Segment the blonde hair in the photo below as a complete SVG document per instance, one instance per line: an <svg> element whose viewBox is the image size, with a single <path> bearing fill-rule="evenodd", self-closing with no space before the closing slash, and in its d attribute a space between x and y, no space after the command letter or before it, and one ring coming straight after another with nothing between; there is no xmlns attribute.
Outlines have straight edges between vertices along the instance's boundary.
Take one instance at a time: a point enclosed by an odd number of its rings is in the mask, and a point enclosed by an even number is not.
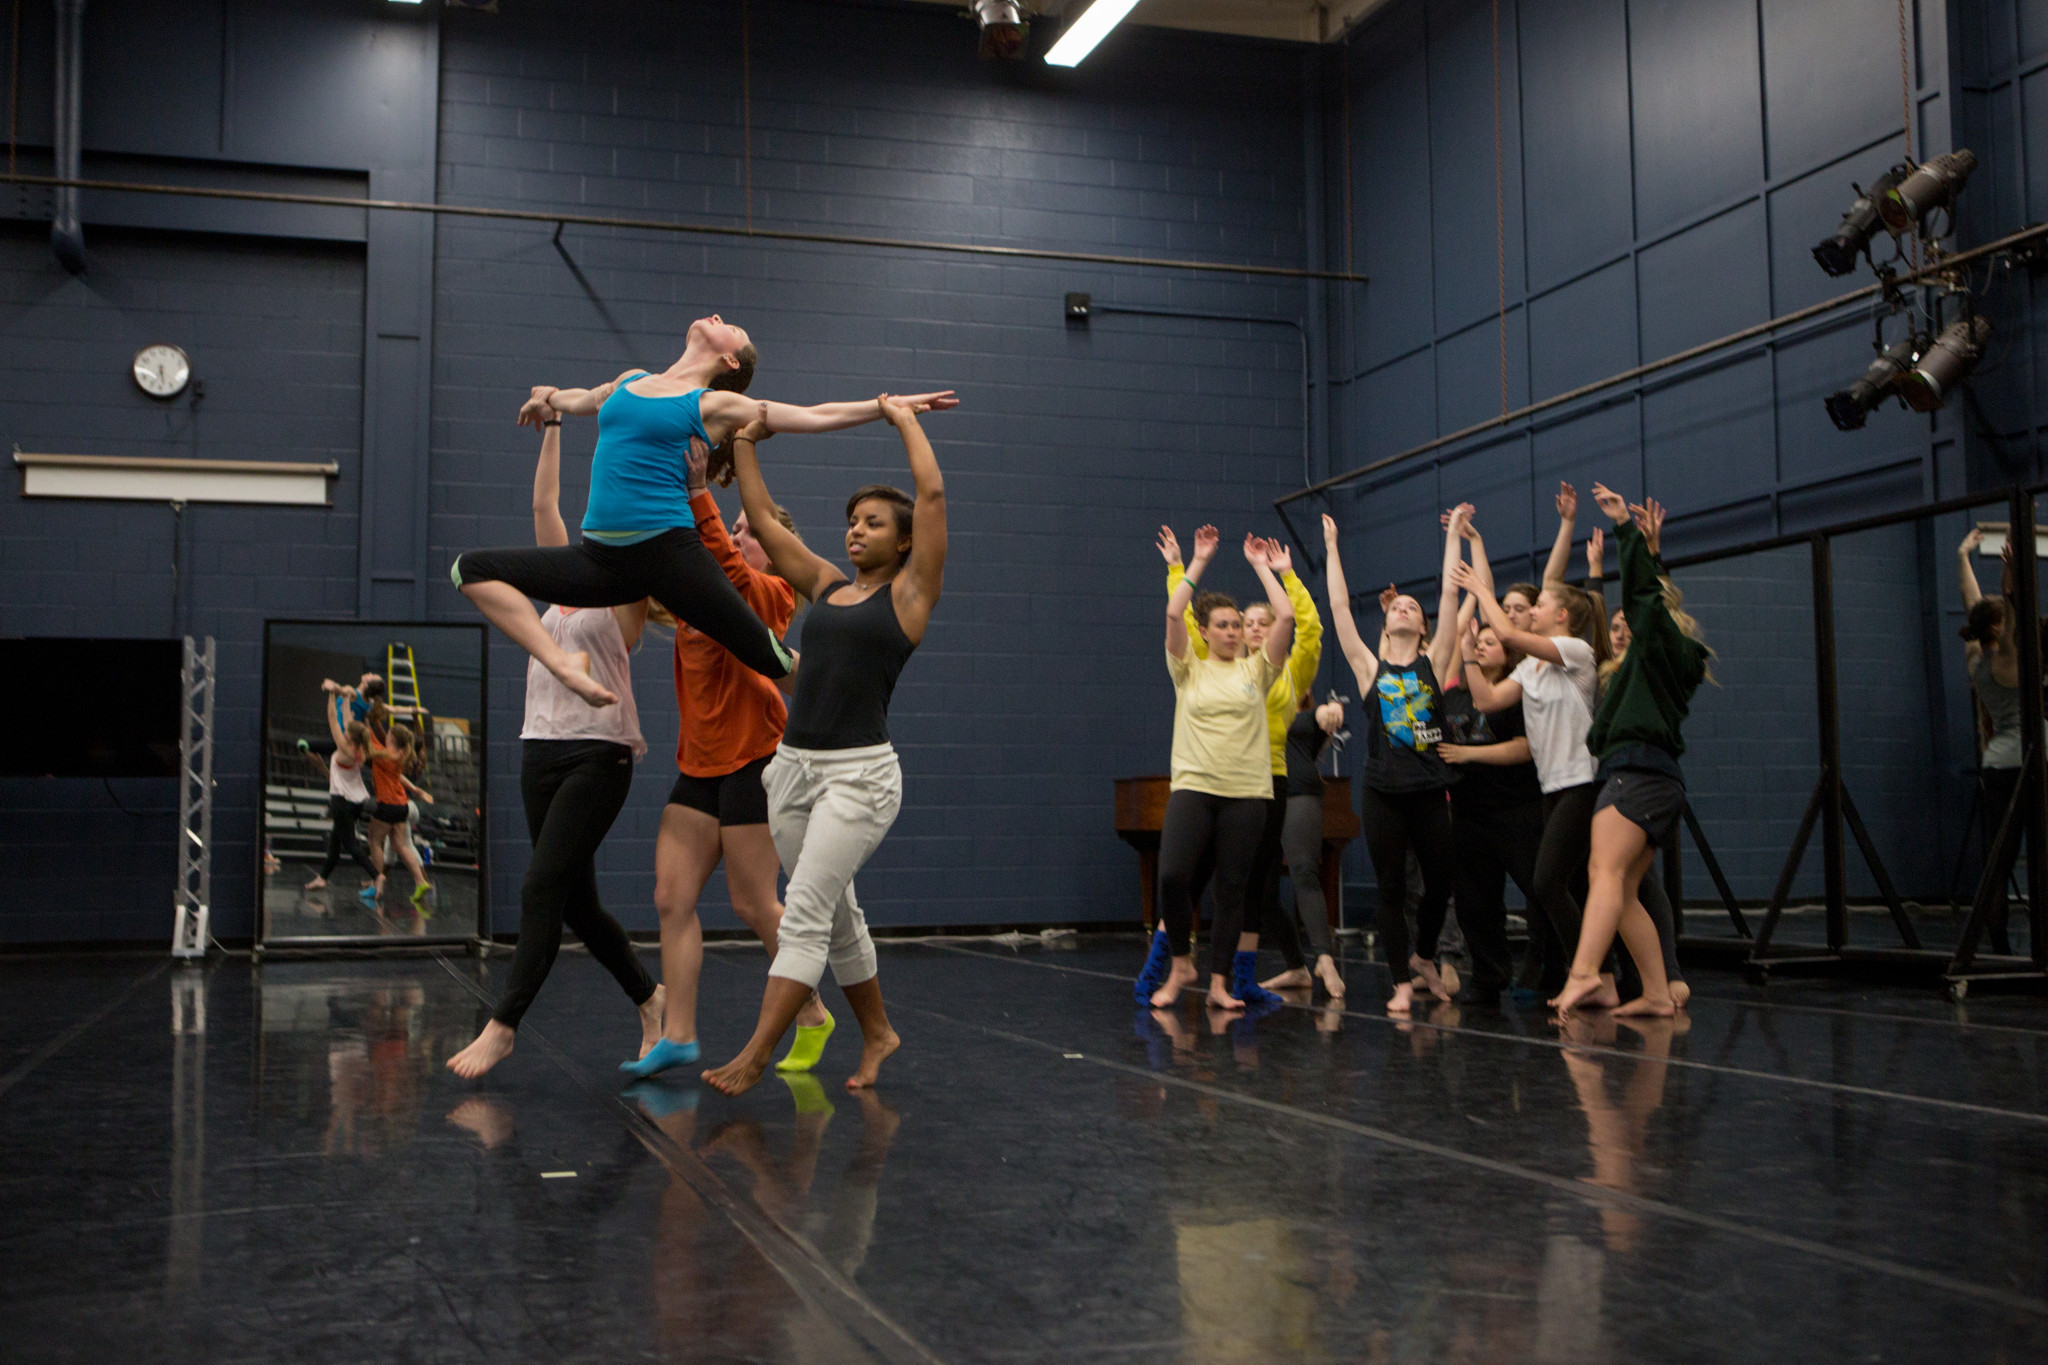
<svg viewBox="0 0 2048 1365"><path fill-rule="evenodd" d="M1707 657L1703 672L1704 681L1720 686L1712 671L1711 661L1717 654L1705 641L1697 620L1684 609L1684 593L1668 575L1659 575L1663 605L1667 613L1684 636L1701 645Z"/></svg>

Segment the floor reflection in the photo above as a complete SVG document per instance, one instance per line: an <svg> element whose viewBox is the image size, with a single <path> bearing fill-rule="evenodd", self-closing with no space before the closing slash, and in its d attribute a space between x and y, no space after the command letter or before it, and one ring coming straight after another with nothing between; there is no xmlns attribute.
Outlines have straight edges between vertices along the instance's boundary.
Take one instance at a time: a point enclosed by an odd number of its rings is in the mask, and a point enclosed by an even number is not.
<svg viewBox="0 0 2048 1365"><path fill-rule="evenodd" d="M1691 1022L1682 1015L1669 1019L1616 1019L1598 1011L1575 1015L1561 1026L1563 1039L1579 1047L1613 1047L1623 1031L1641 1037L1641 1053L1631 1057L1567 1049L1560 1054L1586 1120L1591 1184L1625 1193L1641 1194L1638 1169L1645 1156L1651 1119L1663 1104L1672 1041L1689 1031ZM1637 1251L1642 1217L1630 1209L1609 1205L1599 1211L1607 1248L1618 1253Z"/></svg>

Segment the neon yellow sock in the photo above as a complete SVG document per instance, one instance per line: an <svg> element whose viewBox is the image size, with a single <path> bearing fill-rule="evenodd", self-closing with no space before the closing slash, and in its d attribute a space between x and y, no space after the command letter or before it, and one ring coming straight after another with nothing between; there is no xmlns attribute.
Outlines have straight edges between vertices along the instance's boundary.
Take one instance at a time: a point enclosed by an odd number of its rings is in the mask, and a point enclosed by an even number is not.
<svg viewBox="0 0 2048 1365"><path fill-rule="evenodd" d="M788 1053L775 1066L776 1072L789 1074L809 1072L821 1058L827 1042L836 1028L836 1020L829 1013L825 1023L818 1025L797 1025L795 1038Z"/></svg>

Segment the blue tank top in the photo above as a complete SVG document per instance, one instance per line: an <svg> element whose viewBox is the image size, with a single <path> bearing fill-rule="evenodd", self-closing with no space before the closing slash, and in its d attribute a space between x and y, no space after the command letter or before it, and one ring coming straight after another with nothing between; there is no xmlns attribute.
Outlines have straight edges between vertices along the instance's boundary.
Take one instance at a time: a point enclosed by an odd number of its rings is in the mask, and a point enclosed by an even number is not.
<svg viewBox="0 0 2048 1365"><path fill-rule="evenodd" d="M583 531L606 543L630 543L678 527L694 527L687 485L686 459L690 437L706 438L700 411L702 389L675 396L647 397L633 393L625 385L647 374L642 370L614 389L598 412L599 429Z"/></svg>

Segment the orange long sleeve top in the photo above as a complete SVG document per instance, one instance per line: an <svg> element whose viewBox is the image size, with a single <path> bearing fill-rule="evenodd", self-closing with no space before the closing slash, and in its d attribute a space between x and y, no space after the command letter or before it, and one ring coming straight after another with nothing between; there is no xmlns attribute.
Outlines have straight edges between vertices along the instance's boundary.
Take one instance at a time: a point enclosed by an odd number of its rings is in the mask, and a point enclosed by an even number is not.
<svg viewBox="0 0 2048 1365"><path fill-rule="evenodd" d="M684 623L676 632L673 666L680 721L677 761L681 773L700 778L721 777L775 751L787 723L787 705L772 681L745 666L711 639ZM700 538L747 602L779 638L787 632L795 611L796 592L784 579L755 569L746 562L724 526L716 501L707 491L699 491L690 500Z"/></svg>

